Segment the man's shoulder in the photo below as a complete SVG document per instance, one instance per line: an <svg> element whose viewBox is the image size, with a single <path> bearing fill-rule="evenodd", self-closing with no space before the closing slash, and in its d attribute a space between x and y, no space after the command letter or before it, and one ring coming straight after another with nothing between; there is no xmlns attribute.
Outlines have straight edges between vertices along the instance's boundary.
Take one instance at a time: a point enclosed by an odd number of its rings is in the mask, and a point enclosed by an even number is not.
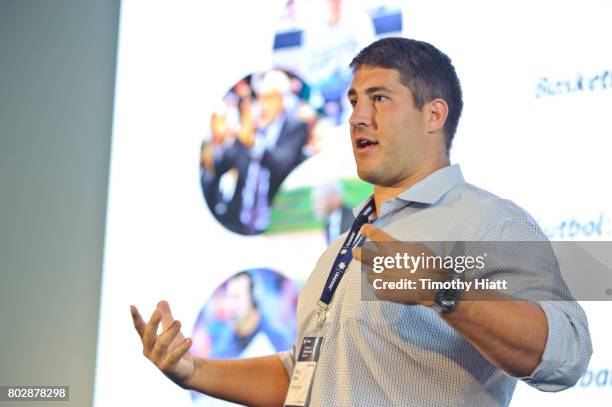
<svg viewBox="0 0 612 407"><path fill-rule="evenodd" d="M489 191L469 183L464 183L449 191L446 201L455 202L460 206L473 208L473 210L480 211L484 213L494 213L503 218L508 218L528 216L530 215L516 203L509 199L503 198Z"/></svg>
<svg viewBox="0 0 612 407"><path fill-rule="evenodd" d="M457 213L460 215L468 216L482 226L482 230L488 230L498 235L501 229L510 225L524 225L529 232L530 238L542 238L544 235L537 223L530 213L510 199L506 199L484 189L469 183L465 183L450 191L447 200L450 205L456 205Z"/></svg>
<svg viewBox="0 0 612 407"><path fill-rule="evenodd" d="M409 216L402 216L390 225L388 229L399 237L426 240L463 240L467 241L490 240L539 240L545 238L537 223L529 213L511 200L502 198L486 190L469 183L462 183L448 190L435 204L423 206L415 212L415 208L407 208L405 213Z"/></svg>

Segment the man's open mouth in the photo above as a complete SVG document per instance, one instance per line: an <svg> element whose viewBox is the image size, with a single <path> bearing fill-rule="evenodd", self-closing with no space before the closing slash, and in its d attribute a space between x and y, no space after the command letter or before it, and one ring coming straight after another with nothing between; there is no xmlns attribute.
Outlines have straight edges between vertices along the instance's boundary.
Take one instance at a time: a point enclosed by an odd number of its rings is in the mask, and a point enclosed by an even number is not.
<svg viewBox="0 0 612 407"><path fill-rule="evenodd" d="M371 146L376 145L379 143L375 140L363 137L358 137L355 142L358 151L359 150L364 150Z"/></svg>

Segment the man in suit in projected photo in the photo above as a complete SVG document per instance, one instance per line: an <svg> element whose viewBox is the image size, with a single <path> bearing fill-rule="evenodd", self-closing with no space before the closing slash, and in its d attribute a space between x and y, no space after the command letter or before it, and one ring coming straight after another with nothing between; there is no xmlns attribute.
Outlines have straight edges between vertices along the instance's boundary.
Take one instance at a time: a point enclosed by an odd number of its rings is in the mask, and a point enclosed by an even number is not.
<svg viewBox="0 0 612 407"><path fill-rule="evenodd" d="M205 195L215 215L225 227L237 233L251 235L260 233L266 229L270 221L271 204L282 183L291 171L305 159L302 150L308 138L308 126L306 122L288 116L285 107L286 101L291 93L290 80L284 72L272 69L261 78L256 89L257 99L241 107L241 126L234 141L227 146L205 146L203 165L206 170L203 185ZM225 194L218 191L223 176L231 172L235 173L235 185L229 199L225 202L221 199ZM213 115L213 133L215 133L215 122L221 120Z"/></svg>
<svg viewBox="0 0 612 407"><path fill-rule="evenodd" d="M587 367L592 351L587 319L581 307L565 292L567 287L550 285L549 278L560 277L554 257L538 251L539 246L526 244L522 253L512 253L511 269L488 270L512 275L521 289L534 287L548 300L526 299L471 301L472 293L458 288L402 290L376 290L377 300L365 301L362 296L362 275L375 289L379 277L386 283L395 281L390 270L378 274L360 269L360 263L372 265L365 248L356 248L364 238L373 242L422 241L543 241L547 240L533 218L518 206L465 182L458 164L450 165L449 152L463 106L460 82L449 58L430 44L403 38L384 38L363 49L352 61L353 77L347 97L353 109L349 121L353 151L359 177L374 185L374 195L355 209L356 220L349 234L344 234L329 245L299 295L297 340L292 350L269 356L238 360L215 360L195 358L188 351L192 340L184 337L166 302L160 303L147 323L132 306L133 323L142 340L145 356L178 385L226 400L253 406L499 406L509 405L518 379L542 391L560 391L575 384ZM415 245L399 242L406 251L414 253ZM164 332L156 335L160 322ZM451 283L462 280L454 274Z"/></svg>

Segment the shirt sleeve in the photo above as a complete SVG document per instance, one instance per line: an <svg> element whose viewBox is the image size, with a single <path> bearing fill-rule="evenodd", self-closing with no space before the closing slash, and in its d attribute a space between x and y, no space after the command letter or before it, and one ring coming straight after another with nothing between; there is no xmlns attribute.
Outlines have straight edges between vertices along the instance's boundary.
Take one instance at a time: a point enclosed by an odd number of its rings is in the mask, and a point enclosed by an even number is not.
<svg viewBox="0 0 612 407"><path fill-rule="evenodd" d="M277 357L278 356L286 371L289 378L291 378L295 364L295 346L293 346L291 350L277 353Z"/></svg>
<svg viewBox="0 0 612 407"><path fill-rule="evenodd" d="M592 347L586 315L578 303L561 301L539 301L538 304L546 314L548 326L548 335L542 359L540 363L530 376L519 378L531 386L543 391L552 392L561 391L574 385L585 372L592 353Z"/></svg>
<svg viewBox="0 0 612 407"><path fill-rule="evenodd" d="M566 286L561 275L557 261L548 241L536 222L528 216L519 220L515 219L504 223L500 230L499 241L527 241L528 245L522 245L521 256L514 257L513 263L521 265L515 270L520 275L514 280L522 281L528 292L527 298L538 304L545 313L548 327L547 340L541 361L531 375L519 379L539 390L549 392L561 391L574 385L586 371L592 352L592 346L586 314L580 305L574 300Z"/></svg>

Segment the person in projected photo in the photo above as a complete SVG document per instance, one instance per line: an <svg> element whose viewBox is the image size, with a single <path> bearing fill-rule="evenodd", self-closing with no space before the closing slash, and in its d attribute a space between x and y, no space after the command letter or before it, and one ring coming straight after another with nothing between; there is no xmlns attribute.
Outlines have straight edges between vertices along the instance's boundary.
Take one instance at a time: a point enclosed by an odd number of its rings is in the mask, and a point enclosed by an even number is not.
<svg viewBox="0 0 612 407"><path fill-rule="evenodd" d="M325 236L326 241L328 244L350 228L355 218L351 209L344 205L342 198L342 184L338 181L316 186L311 193L315 216L319 219L323 220Z"/></svg>
<svg viewBox="0 0 612 407"><path fill-rule="evenodd" d="M283 71L273 70L266 73L257 84L255 101L250 98L251 90L247 83L236 85L236 93L240 96L239 111L239 127L233 131L225 125L223 115L212 121L213 142L203 146L202 159L202 185L207 200L215 215L225 227L237 233L248 235L258 234L266 229L270 221L270 205L283 180L305 157L302 150L308 138L309 132L307 123L290 115L287 108L296 106L295 96L291 91L291 81Z"/></svg>
<svg viewBox="0 0 612 407"><path fill-rule="evenodd" d="M255 283L250 273L241 271L226 282L223 299L228 318L226 327L211 348L209 356L226 358L247 357L270 354L282 349L286 349L291 347L283 335L274 328L260 310L255 295Z"/></svg>
<svg viewBox="0 0 612 407"><path fill-rule="evenodd" d="M339 125L346 117L350 107L346 101L345 93L351 80L351 71L348 66L355 53L375 39L375 29L371 17L364 11L359 9L358 5L353 1L347 0L325 0L321 12L312 12L304 30L303 46L306 78L323 98L323 108L325 115L335 125Z"/></svg>
<svg viewBox="0 0 612 407"><path fill-rule="evenodd" d="M132 311L135 327L142 339L144 354L168 377L187 388L248 405L372 406L471 407L508 406L519 379L540 391L557 392L573 386L585 372L593 350L586 315L564 285L554 253L532 242L548 242L534 218L515 204L466 182L458 164L450 165L450 151L463 106L461 86L450 58L429 43L409 39L388 37L377 41L360 51L352 61L353 77L347 96L353 109L348 123L358 177L374 185L374 194L355 208L354 232L340 236L326 248L300 293L298 307L298 334L293 350L264 357L229 361L195 358L187 352L192 342L184 338L166 303L161 303L146 324L133 306ZM364 300L361 296L379 277L386 283L397 282L398 269L378 274L360 266L374 264L358 246L360 234L383 251L383 243L400 246L397 252L419 257L424 247L407 242L424 241L496 242L509 252L485 261L485 267L464 278L503 276L511 278L514 291L501 295L497 290L484 293L451 289L375 290L376 299ZM432 277L428 269L409 274L415 278ZM503 242L521 242L520 251ZM270 256L291 255L277 252L270 246ZM161 321L164 331L158 338L155 334ZM537 294L534 299L523 297L523 292ZM316 359L316 365L304 362Z"/></svg>
<svg viewBox="0 0 612 407"><path fill-rule="evenodd" d="M200 161L201 175L201 184L204 195L212 211L217 215L225 213L227 208L227 204L233 196L235 190L237 175L237 171L234 167L218 177L215 171L215 156L223 155L223 150L227 149L234 143L235 135L227 122L226 112L220 109L211 115L211 142L202 144Z"/></svg>

